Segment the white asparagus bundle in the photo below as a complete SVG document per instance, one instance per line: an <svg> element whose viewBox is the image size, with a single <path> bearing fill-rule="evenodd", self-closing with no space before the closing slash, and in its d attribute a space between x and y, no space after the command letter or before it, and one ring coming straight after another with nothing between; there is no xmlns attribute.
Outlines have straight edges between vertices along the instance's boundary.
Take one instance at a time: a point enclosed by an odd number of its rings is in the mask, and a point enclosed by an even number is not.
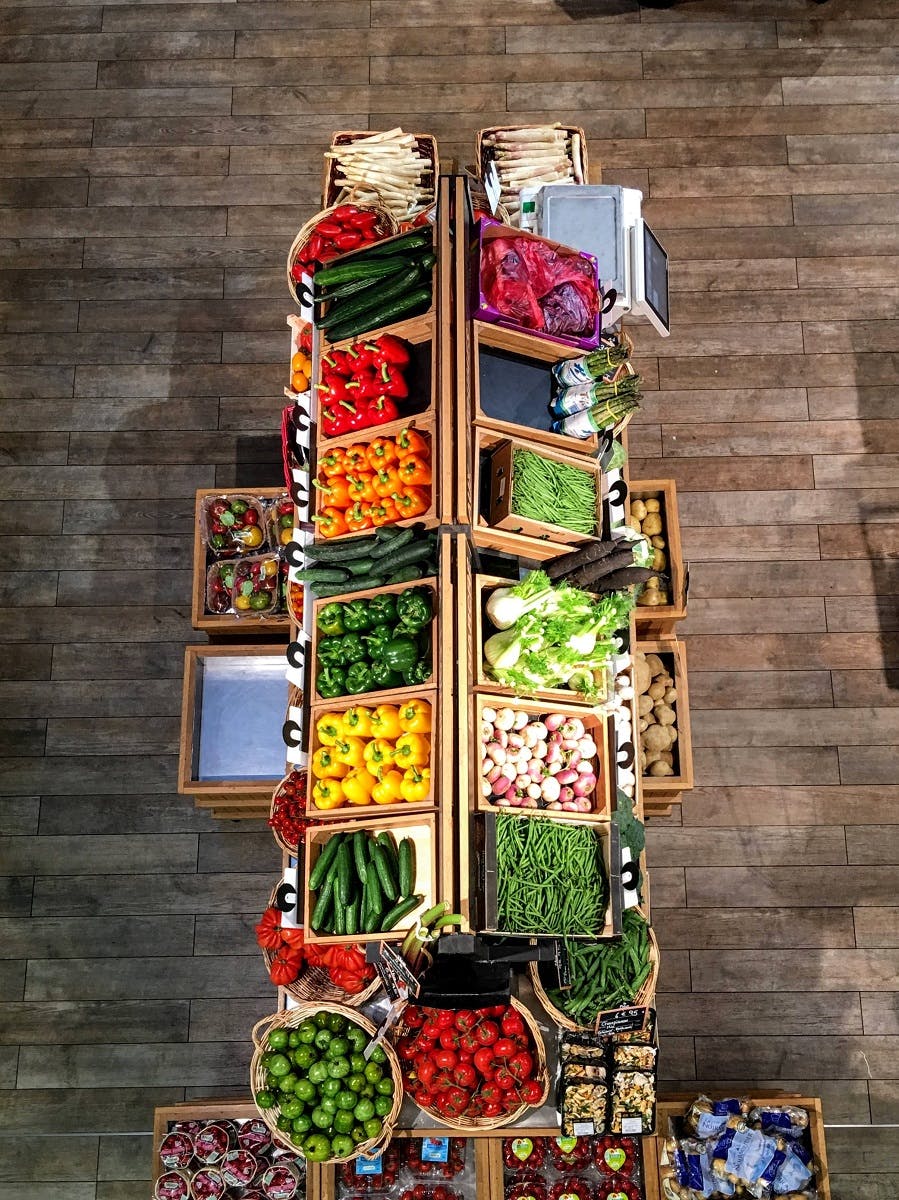
<svg viewBox="0 0 899 1200"><path fill-rule="evenodd" d="M425 178L433 175L433 165L428 156L420 152L416 138L398 128L361 137L347 144L333 144L324 156L335 163L334 181L342 185L341 197L353 188L355 199L365 198L389 210L398 221L407 219L432 203L434 198L433 180L425 185Z"/></svg>
<svg viewBox="0 0 899 1200"><path fill-rule="evenodd" d="M580 134L564 130L559 123L551 125L495 130L484 138L483 144L496 166L500 187L500 199L515 224L521 209L519 194L522 189L557 183L585 183Z"/></svg>

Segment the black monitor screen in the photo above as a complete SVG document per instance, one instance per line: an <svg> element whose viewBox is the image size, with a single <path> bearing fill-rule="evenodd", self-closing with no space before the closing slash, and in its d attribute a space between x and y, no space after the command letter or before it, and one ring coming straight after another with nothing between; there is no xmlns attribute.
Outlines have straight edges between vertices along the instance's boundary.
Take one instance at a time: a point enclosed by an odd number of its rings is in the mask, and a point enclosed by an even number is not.
<svg viewBox="0 0 899 1200"><path fill-rule="evenodd" d="M645 222L643 227L645 286L646 301L667 330L670 326L669 315L668 255Z"/></svg>

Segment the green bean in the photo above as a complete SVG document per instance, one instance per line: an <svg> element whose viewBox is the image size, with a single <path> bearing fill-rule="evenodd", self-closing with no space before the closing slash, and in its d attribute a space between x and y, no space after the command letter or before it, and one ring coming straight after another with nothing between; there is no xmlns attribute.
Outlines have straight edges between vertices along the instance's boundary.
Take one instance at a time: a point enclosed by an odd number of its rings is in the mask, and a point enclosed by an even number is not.
<svg viewBox="0 0 899 1200"><path fill-rule="evenodd" d="M633 908L624 913L621 942L600 941L576 943L566 940L571 976L571 989L548 989L549 998L555 1006L581 1024L592 1026L599 1012L631 1003L649 977L652 967L649 955L650 947L646 920Z"/></svg>
<svg viewBox="0 0 899 1200"><path fill-rule="evenodd" d="M590 471L548 459L531 451L515 450L513 454L513 469L511 511L517 515L545 523L551 523L586 535L595 534L597 526L597 502L596 477Z"/></svg>

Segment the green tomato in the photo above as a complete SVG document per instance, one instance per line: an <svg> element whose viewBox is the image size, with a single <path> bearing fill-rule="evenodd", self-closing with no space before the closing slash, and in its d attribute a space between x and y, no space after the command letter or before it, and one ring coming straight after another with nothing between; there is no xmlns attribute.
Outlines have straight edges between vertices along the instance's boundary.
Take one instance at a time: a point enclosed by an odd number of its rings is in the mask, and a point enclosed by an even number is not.
<svg viewBox="0 0 899 1200"><path fill-rule="evenodd" d="M320 1101L319 1106L322 1110L328 1113L332 1118L338 1109L336 1098L332 1097L323 1097Z"/></svg>
<svg viewBox="0 0 899 1200"><path fill-rule="evenodd" d="M374 1048L370 1056L370 1061L382 1065L387 1062L387 1057L385 1052L380 1045Z"/></svg>
<svg viewBox="0 0 899 1200"><path fill-rule="evenodd" d="M366 1082L363 1074L359 1073L352 1073L346 1079L346 1085L349 1090L356 1093L360 1093L364 1087Z"/></svg>
<svg viewBox="0 0 899 1200"><path fill-rule="evenodd" d="M305 1157L311 1162L322 1162L331 1156L331 1146L330 1139L320 1133L313 1133L304 1138L301 1149Z"/></svg>
<svg viewBox="0 0 899 1200"><path fill-rule="evenodd" d="M313 1064L310 1068L308 1074L308 1078L311 1083L318 1085L322 1083L328 1076L328 1067L322 1060Z"/></svg>
<svg viewBox="0 0 899 1200"><path fill-rule="evenodd" d="M269 1031L267 1039L268 1045L274 1050L282 1050L288 1046L289 1038L289 1034L287 1030L280 1028Z"/></svg>
<svg viewBox="0 0 899 1200"><path fill-rule="evenodd" d="M355 1144L351 1137L339 1133L331 1140L332 1153L334 1157L348 1157L352 1155L355 1147Z"/></svg>
<svg viewBox="0 0 899 1200"><path fill-rule="evenodd" d="M323 1012L319 1012L312 1018L318 1030L327 1029L329 1024L330 1014Z"/></svg>
<svg viewBox="0 0 899 1200"><path fill-rule="evenodd" d="M302 1114L305 1108L303 1101L295 1097L283 1101L280 1107L281 1115L292 1120Z"/></svg>
<svg viewBox="0 0 899 1200"><path fill-rule="evenodd" d="M329 1030L325 1029L319 1029L316 1034L314 1041L315 1046L320 1050L326 1051L332 1040L333 1036Z"/></svg>
<svg viewBox="0 0 899 1200"><path fill-rule="evenodd" d="M376 1082L375 1086L377 1094L384 1096L392 1096L394 1092L394 1084L392 1078L385 1077Z"/></svg>
<svg viewBox="0 0 899 1200"><path fill-rule="evenodd" d="M291 1124L292 1132L298 1134L302 1134L307 1133L312 1127L311 1117L305 1113L293 1119Z"/></svg>
<svg viewBox="0 0 899 1200"><path fill-rule="evenodd" d="M288 1042L288 1046L292 1049L296 1049L301 1043L300 1039L296 1030L292 1030L289 1035Z"/></svg>
<svg viewBox="0 0 899 1200"><path fill-rule="evenodd" d="M366 1140L364 1129L361 1123L355 1123L351 1131L351 1135L355 1143L359 1143Z"/></svg>
<svg viewBox="0 0 899 1200"><path fill-rule="evenodd" d="M336 1095L337 1104L339 1109L350 1111L355 1107L358 1099L354 1093L346 1088L342 1088Z"/></svg>
<svg viewBox="0 0 899 1200"><path fill-rule="evenodd" d="M268 1073L265 1078L265 1089L272 1091L279 1091L279 1078Z"/></svg>
<svg viewBox="0 0 899 1200"><path fill-rule="evenodd" d="M355 1053L361 1053L367 1045L370 1039L368 1034L358 1026L351 1023L346 1031L346 1035Z"/></svg>
<svg viewBox="0 0 899 1200"><path fill-rule="evenodd" d="M367 1081L371 1083L377 1083L384 1075L383 1069L377 1062L368 1062L365 1067L364 1072Z"/></svg>
<svg viewBox="0 0 899 1200"><path fill-rule="evenodd" d="M284 1054L275 1054L267 1065L268 1072L277 1078L283 1077L289 1073L292 1065L289 1059Z"/></svg>
<svg viewBox="0 0 899 1200"><path fill-rule="evenodd" d="M386 1117L391 1111L393 1104L392 1098L385 1096L379 1095L374 1098L374 1106L375 1114L380 1117Z"/></svg>
<svg viewBox="0 0 899 1200"><path fill-rule="evenodd" d="M318 1028L312 1019L306 1019L296 1029L296 1033L300 1044L308 1044L313 1042Z"/></svg>
<svg viewBox="0 0 899 1200"><path fill-rule="evenodd" d="M261 1056L260 1063L263 1068L267 1070L269 1069L269 1065L274 1057L276 1057L276 1052L272 1051L266 1051Z"/></svg>
<svg viewBox="0 0 899 1200"><path fill-rule="evenodd" d="M293 1092L300 1078L295 1072L291 1071L286 1075L279 1078L279 1090L282 1092Z"/></svg>
<svg viewBox="0 0 899 1200"><path fill-rule="evenodd" d="M304 1101L310 1101L314 1099L317 1093L314 1084L308 1079L300 1079L295 1088L295 1095L300 1099Z"/></svg>
<svg viewBox="0 0 899 1200"><path fill-rule="evenodd" d="M330 1128L333 1116L320 1106L316 1106L310 1114L313 1125L322 1130L326 1130Z"/></svg>
<svg viewBox="0 0 899 1200"><path fill-rule="evenodd" d="M338 1034L342 1033L346 1030L348 1023L347 1019L342 1015L338 1013L329 1013L327 1016L327 1028L333 1033Z"/></svg>
<svg viewBox="0 0 899 1200"><path fill-rule="evenodd" d="M328 1062L326 1067L327 1073L332 1079L342 1079L350 1073L350 1064L348 1059L344 1057L339 1057Z"/></svg>
<svg viewBox="0 0 899 1200"><path fill-rule="evenodd" d="M329 1077L323 1081L319 1087L319 1091L321 1095L329 1097L336 1096L343 1086L341 1080Z"/></svg>
<svg viewBox="0 0 899 1200"><path fill-rule="evenodd" d="M349 1043L347 1039L339 1036L333 1036L325 1052L325 1057L331 1059L347 1056L349 1049Z"/></svg>
<svg viewBox="0 0 899 1200"><path fill-rule="evenodd" d="M255 1094L255 1103L260 1109L265 1110L273 1108L275 1104L275 1098L272 1092L266 1089L262 1089Z"/></svg>
<svg viewBox="0 0 899 1200"><path fill-rule="evenodd" d="M292 1123L290 1119L281 1115L279 1115L276 1122L276 1127L283 1132L289 1132L292 1127Z"/></svg>
<svg viewBox="0 0 899 1200"><path fill-rule="evenodd" d="M339 1109L334 1116L333 1126L336 1133L343 1134L349 1134L355 1123L355 1118L351 1111Z"/></svg>
<svg viewBox="0 0 899 1200"><path fill-rule="evenodd" d="M318 1060L317 1052L312 1045L301 1045L291 1055L294 1064L302 1070L306 1071L312 1064Z"/></svg>
<svg viewBox="0 0 899 1200"><path fill-rule="evenodd" d="M365 1121L363 1126L367 1138L377 1138L381 1132L383 1123L380 1118L375 1116L370 1119Z"/></svg>
<svg viewBox="0 0 899 1200"><path fill-rule="evenodd" d="M356 1119L363 1124L374 1117L374 1105L370 1099L363 1097L357 1104L353 1111Z"/></svg>
<svg viewBox="0 0 899 1200"><path fill-rule="evenodd" d="M367 1061L361 1053L355 1052L349 1056L352 1072L357 1073L364 1073Z"/></svg>

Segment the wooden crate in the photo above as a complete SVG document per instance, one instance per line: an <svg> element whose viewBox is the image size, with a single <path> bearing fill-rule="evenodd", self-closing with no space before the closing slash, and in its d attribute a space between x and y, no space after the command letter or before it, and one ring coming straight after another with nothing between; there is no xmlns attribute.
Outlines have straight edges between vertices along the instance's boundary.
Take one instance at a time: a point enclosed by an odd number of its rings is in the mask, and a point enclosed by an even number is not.
<svg viewBox="0 0 899 1200"><path fill-rule="evenodd" d="M392 527L397 528L418 524L431 529L439 523L438 512L439 508L438 497L441 482L440 467L440 451L435 434L435 426L432 417L415 418L399 423L395 432L405 428L414 429L429 442L431 453L430 461L432 470L431 503L425 512L416 517L403 519L392 523ZM345 449L353 444L366 446L382 435L378 426L316 444L316 454L336 449ZM324 538L316 526L315 543L338 542L374 532L371 528L356 532L349 532L334 538ZM315 515L320 516L326 504L320 489L315 488Z"/></svg>
<svg viewBox="0 0 899 1200"><path fill-rule="evenodd" d="M491 1200L502 1200L502 1189L497 1193L493 1192L492 1185L494 1150L501 1147L501 1142L493 1130L466 1131L465 1136L474 1142L468 1153L473 1152L477 1193L478 1198L487 1197ZM394 1129L392 1140L428 1137L442 1138L456 1136L454 1130L445 1126L423 1126L404 1129ZM336 1200L338 1193L337 1168L331 1164L321 1167L320 1190L315 1195L315 1200ZM443 1182L454 1192L453 1182L435 1179L430 1186L435 1186ZM393 1191L379 1195L388 1199L404 1190L398 1187Z"/></svg>
<svg viewBox="0 0 899 1200"><path fill-rule="evenodd" d="M610 819L613 794L614 755L612 750L614 731L601 708L584 709L566 705L550 705L542 701L515 699L511 701L506 696L478 693L471 696L471 731L468 743L472 749L471 799L474 810L486 812L507 812L520 815L586 822L606 822ZM585 813L543 809L497 807L481 795L480 751L482 745L480 731L483 709L488 706L496 708L507 706L516 708L538 717L553 711L565 712L581 720L597 744L598 780L593 796L593 810Z"/></svg>
<svg viewBox="0 0 899 1200"><path fill-rule="evenodd" d="M433 814L415 813L404 816L384 812L373 813L367 821L310 825L307 829L304 860L304 887L303 892L304 926L307 942L327 945L348 943L357 944L378 941L402 941L406 933L420 914L433 906L437 898L437 868L439 849L436 833L436 822ZM394 931L347 935L319 935L311 929L310 920L314 903L309 892L309 878L324 844L337 832L352 832L363 830L376 834L386 831L393 833L397 843L404 837L411 837L415 844L415 871L414 890L424 896L422 903L399 923Z"/></svg>
<svg viewBox="0 0 899 1200"><path fill-rule="evenodd" d="M454 291L456 266L450 215L453 198L453 181L446 177L439 179L437 223L437 272L438 286L437 309L435 316L435 340L437 437L441 478L438 494L440 524L452 524L456 516L456 460L466 456L457 454L454 447L454 430L456 418L455 369L455 343L465 340L457 331L457 324L454 320Z"/></svg>
<svg viewBox="0 0 899 1200"><path fill-rule="evenodd" d="M321 394L317 386L321 383L321 361L329 349L325 346L313 362L313 388L314 400L313 417L316 423L317 447L319 454L324 454L333 446L341 445L349 440L366 441L378 436L394 436L406 427L423 421L436 422L439 398L436 327L436 313L432 313L399 322L391 327L390 332L415 347L423 347L419 354L413 349L414 372L409 372L409 377L424 386L409 393L416 399L397 400L402 415L393 421L361 429L336 437L328 437L323 434L321 419Z"/></svg>
<svg viewBox="0 0 899 1200"><path fill-rule="evenodd" d="M290 627L290 615L282 611L269 616L250 615L241 617L233 613L219 615L207 613L205 603L207 575L210 566L219 561L236 562L240 559L217 559L207 552L201 533L201 516L204 502L210 497L230 494L227 488L206 488L196 490L192 576L191 622L194 628L211 634L259 637L285 633ZM275 499L287 495L285 487L270 488L238 489L229 489L235 494L251 494L265 500ZM257 553L267 553L261 547Z"/></svg>
<svg viewBox="0 0 899 1200"><path fill-rule="evenodd" d="M438 644L441 630L438 581L433 575L420 580L347 594L342 598L347 602L382 595L398 595L414 588L426 588L431 593L434 615L430 626L431 638L432 676L422 684L395 689L390 694L395 697L411 698L424 690L440 685ZM318 652L319 636L317 626L318 614L322 607L341 599L339 596L316 599L313 606L313 626L312 645L309 667L308 684L313 712L329 708L336 703L377 704L385 693L376 691L327 700L319 696L315 689L318 670Z"/></svg>
<svg viewBox="0 0 899 1200"><path fill-rule="evenodd" d="M476 428L473 437L471 468L473 484L473 504L469 516L472 538L476 545L540 561L551 559L602 536L604 527L603 499L604 495L604 476L596 461L569 455L557 450L530 444L522 439L508 439L485 428ZM544 458L585 471L595 478L598 535L585 535L557 525L532 520L510 512L512 481L512 454L516 450L530 450ZM489 518L482 517L480 500L483 481L482 454L492 452Z"/></svg>
<svg viewBox="0 0 899 1200"><path fill-rule="evenodd" d="M434 811L439 801L439 766L442 759L441 748L446 737L452 745L452 724L445 728L442 723L442 711L437 688L421 687L414 698L427 701L431 708L432 731L428 736L432 746L429 766L431 773L431 793L426 801L411 803L401 800L389 805L371 804L363 806L346 805L330 810L317 809L312 802L312 790L316 782L310 765L307 774L307 817L318 822L345 822L352 818L389 820L392 815ZM312 710L309 739L309 760L321 746L317 731L317 720L326 712L342 713L354 705L356 697L348 696L337 702L324 702ZM406 695L407 689L376 693L378 704L401 704L412 697ZM373 698L366 707L374 707Z"/></svg>
<svg viewBox="0 0 899 1200"><path fill-rule="evenodd" d="M667 570L670 577L670 604L651 607L636 605L635 616L639 634L646 636L654 636L660 633L673 632L674 623L684 618L687 611L688 572L684 562L678 514L675 480L646 480L630 482L627 508L634 499L659 499L663 526L662 536L666 542Z"/></svg>
<svg viewBox="0 0 899 1200"><path fill-rule="evenodd" d="M662 1200L660 1169L664 1162L663 1143L668 1134L668 1121L682 1117L690 1103L696 1098L697 1092L660 1095L657 1106L657 1134L643 1138L646 1191L646 1200ZM819 1098L783 1093L767 1093L762 1096L754 1096L749 1100L752 1106L791 1104L807 1110L809 1115L809 1133L815 1168L815 1184L818 1200L832 1200L827 1160L822 1104ZM711 1099L726 1098L734 1093L712 1092Z"/></svg>
<svg viewBox="0 0 899 1200"><path fill-rule="evenodd" d="M550 366L561 360L581 357L585 352L577 348L554 344L523 331L507 329L487 322L475 320L471 323L472 346L473 350L469 386L472 398L474 422L477 426L512 437L523 437L533 442L571 454L595 455L599 448L599 437L595 432L583 440L552 432L549 405L551 389ZM491 416L486 406L490 400L484 395L481 384L481 355L491 350L528 360L534 365L544 366L547 374L545 428Z"/></svg>
<svg viewBox="0 0 899 1200"><path fill-rule="evenodd" d="M490 624L485 612L486 599L495 588L511 586L515 581L494 576L476 575L472 578L470 614L466 613L464 619L470 620L473 638L469 646L472 687L474 691L494 693L499 696L513 697L517 694L512 688L503 686L486 675L483 662L483 642L495 632ZM592 708L596 706L596 702L566 688L544 688L535 692L533 696L523 697L549 703Z"/></svg>
<svg viewBox="0 0 899 1200"><path fill-rule="evenodd" d="M686 645L675 637L652 640L645 640L641 638L633 644L633 650L648 654L658 654L666 664L671 663L671 672L678 697L675 706L678 739L675 743L677 770L675 775L657 778L647 775L639 775L644 805L648 815L659 815L648 806L655 800L667 806L679 800L679 793L693 788L694 784L686 652ZM635 737L639 746L639 735L635 725Z"/></svg>
<svg viewBox="0 0 899 1200"><path fill-rule="evenodd" d="M272 792L283 777L283 772L276 779L204 781L193 778L192 764L195 733L195 710L194 697L198 679L199 659L203 657L282 656L286 653L286 645L258 644L251 645L228 643L216 645L188 645L185 649L185 662L182 691L182 713L179 750L178 793L194 796L197 806L212 808L217 816L240 817L268 816Z"/></svg>

